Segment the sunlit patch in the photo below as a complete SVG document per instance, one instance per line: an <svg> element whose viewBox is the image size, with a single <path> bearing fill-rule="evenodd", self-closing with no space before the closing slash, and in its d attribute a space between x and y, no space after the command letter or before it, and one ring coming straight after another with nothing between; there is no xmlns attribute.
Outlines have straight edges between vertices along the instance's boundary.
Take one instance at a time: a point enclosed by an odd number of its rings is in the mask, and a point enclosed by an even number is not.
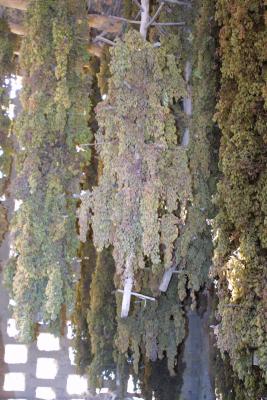
<svg viewBox="0 0 267 400"><path fill-rule="evenodd" d="M56 359L50 358L39 358L37 359L36 370L36 377L40 379L53 379L56 377L58 370L58 364Z"/></svg>
<svg viewBox="0 0 267 400"><path fill-rule="evenodd" d="M21 76L17 76L13 78L11 78L11 85L10 98L12 99L16 97L16 92L22 88L22 78Z"/></svg>
<svg viewBox="0 0 267 400"><path fill-rule="evenodd" d="M9 305L13 306L12 307L16 306L16 302L12 299L9 300Z"/></svg>
<svg viewBox="0 0 267 400"><path fill-rule="evenodd" d="M87 392L87 387L88 389L87 383L87 379L78 375L70 374L72 375L68 375L67 381L67 385L66 389L68 394L73 395L81 395Z"/></svg>
<svg viewBox="0 0 267 400"><path fill-rule="evenodd" d="M3 390L6 391L24 391L25 389L25 374L23 373L6 373L4 377L4 383Z"/></svg>
<svg viewBox="0 0 267 400"><path fill-rule="evenodd" d="M17 336L19 332L16 327L16 324L15 319L8 319L7 324L7 335L10 337L15 337Z"/></svg>
<svg viewBox="0 0 267 400"><path fill-rule="evenodd" d="M28 350L26 345L14 344L8 344L6 345L5 346L5 350L4 361L8 364L18 364L22 363L23 364L27 362L28 354Z"/></svg>
<svg viewBox="0 0 267 400"><path fill-rule="evenodd" d="M15 199L15 204L14 211L18 211L21 206L23 202L22 200Z"/></svg>
<svg viewBox="0 0 267 400"><path fill-rule="evenodd" d="M73 339L73 332L71 324L71 321L67 321L67 338L69 339Z"/></svg>
<svg viewBox="0 0 267 400"><path fill-rule="evenodd" d="M12 99L16 97L17 96L16 92L22 88L22 79L20 76L16 76L16 77L10 79L11 85L10 98ZM15 115L15 105L11 103L9 105L8 111L8 115L10 119L13 119ZM7 80L7 85L9 82L9 80Z"/></svg>
<svg viewBox="0 0 267 400"><path fill-rule="evenodd" d="M49 387L37 387L36 390L36 399L48 400L52 400L56 399L56 397L55 393L53 389Z"/></svg>
<svg viewBox="0 0 267 400"><path fill-rule="evenodd" d="M77 145L76 146L76 150L78 153L81 152L85 152L86 150L84 148L84 146L83 148L81 144L81 146Z"/></svg>
<svg viewBox="0 0 267 400"><path fill-rule="evenodd" d="M102 394L110 392L109 391L109 389L107 388L102 388L100 389L96 389L96 393L98 394Z"/></svg>
<svg viewBox="0 0 267 400"><path fill-rule="evenodd" d="M127 392L133 393L134 391L134 382L133 377L131 374L128 380L127 388Z"/></svg>
<svg viewBox="0 0 267 400"><path fill-rule="evenodd" d="M18 253L15 249L13 245L11 243L10 247L9 258L14 257L15 257L19 254ZM14 303L15 306L16 304L16 303L12 300Z"/></svg>
<svg viewBox="0 0 267 400"><path fill-rule="evenodd" d="M73 348L71 347L68 348L70 363L71 361L71 365L76 365L75 360L75 353Z"/></svg>
<svg viewBox="0 0 267 400"><path fill-rule="evenodd" d="M141 391L139 387L139 383L141 382L137 382L137 383L135 386L134 380L132 375L130 375L128 381L127 388L127 392L139 394L141 393ZM138 399L140 400L140 398Z"/></svg>
<svg viewBox="0 0 267 400"><path fill-rule="evenodd" d="M15 113L15 105L13 104L9 104L8 110L7 112L8 116L11 120L14 119Z"/></svg>
<svg viewBox="0 0 267 400"><path fill-rule="evenodd" d="M49 333L40 333L37 339L37 346L40 351L56 351L60 350L60 347L59 338L58 338L53 335Z"/></svg>

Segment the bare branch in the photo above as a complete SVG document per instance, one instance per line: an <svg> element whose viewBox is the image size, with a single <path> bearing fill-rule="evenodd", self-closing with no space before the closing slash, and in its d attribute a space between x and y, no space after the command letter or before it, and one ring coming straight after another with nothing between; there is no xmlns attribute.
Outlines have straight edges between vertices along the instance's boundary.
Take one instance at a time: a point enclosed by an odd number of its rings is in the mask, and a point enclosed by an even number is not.
<svg viewBox="0 0 267 400"><path fill-rule="evenodd" d="M163 3L170 3L174 4L181 5L189 7L191 7L191 3L190 2L175 0L160 0L162 4Z"/></svg>
<svg viewBox="0 0 267 400"><path fill-rule="evenodd" d="M94 28L99 30L103 30L104 32L119 33L122 27L122 22L125 22L129 24L133 24L140 25L140 33L142 24L142 32L147 34L147 24L152 25L157 27L167 25L184 25L184 22L174 22L158 23L149 21L149 15L146 11L146 13L141 13L141 21L131 20L122 17L101 15L95 14L88 14L88 24L90 28ZM26 35L26 30L22 24L17 24L9 22L10 29L12 33L22 36ZM103 36L103 32L97 37ZM148 1L144 0L142 1Z"/></svg>
<svg viewBox="0 0 267 400"><path fill-rule="evenodd" d="M141 15L141 10L139 10L135 18L135 20L139 20L138 19Z"/></svg>
<svg viewBox="0 0 267 400"><path fill-rule="evenodd" d="M155 22L151 25L158 26L184 26L185 24L185 22L167 22L157 23Z"/></svg>
<svg viewBox="0 0 267 400"><path fill-rule="evenodd" d="M108 39L101 35L99 35L95 37L94 42L101 41L108 44L112 46L116 45L115 44L114 42Z"/></svg>
<svg viewBox="0 0 267 400"><path fill-rule="evenodd" d="M126 87L131 90L133 89L131 85L126 81L124 80L123 82Z"/></svg>
<svg viewBox="0 0 267 400"><path fill-rule="evenodd" d="M152 25L160 13L163 7L164 7L164 3L161 3L158 9L154 15L151 19L147 26L147 28Z"/></svg>
<svg viewBox="0 0 267 400"><path fill-rule="evenodd" d="M148 21L147 17L147 13L141 13L141 22L139 21L134 20L130 20L126 18L115 16L110 15L110 16L103 15L99 16L99 19L102 18L118 21L125 22L131 24L141 25L142 23L142 14L144 14L147 20L146 24L147 26L148 22L150 26L157 26L155 27L162 26L174 26L185 25L185 22L165 22L159 23L155 22L149 23ZM92 17L93 15L94 14L90 14L89 17ZM109 32L111 32L110 28L108 31ZM97 25L92 27L96 27L97 29ZM146 1L148 0L144 0L142 1Z"/></svg>
<svg viewBox="0 0 267 400"><path fill-rule="evenodd" d="M145 295L135 292L131 291L131 295L132 295L141 299L144 300L156 301L157 300L153 297L152 297ZM117 292L122 293L124 293L124 290L120 289L118 289Z"/></svg>
<svg viewBox="0 0 267 400"><path fill-rule="evenodd" d="M92 20L94 18L99 19L105 19L105 21L110 20L108 21L112 20L124 22L132 24L140 24L140 21L130 20L126 18L117 16L109 15L89 14L89 18L91 17ZM90 18L89 20L89 26L90 24ZM109 32L111 31L109 30L108 30Z"/></svg>

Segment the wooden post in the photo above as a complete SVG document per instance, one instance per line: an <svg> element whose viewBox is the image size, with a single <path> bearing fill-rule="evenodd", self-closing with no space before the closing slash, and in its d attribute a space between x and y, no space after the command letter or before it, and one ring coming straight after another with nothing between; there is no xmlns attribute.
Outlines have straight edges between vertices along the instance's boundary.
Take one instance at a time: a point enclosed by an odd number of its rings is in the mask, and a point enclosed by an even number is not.
<svg viewBox="0 0 267 400"><path fill-rule="evenodd" d="M125 273L126 279L125 279L123 295L121 314L121 318L127 318L129 313L131 298L133 283L133 275L132 264L133 254L130 254L126 261L126 266ZM148 25L150 19L149 12L149 0L141 0L141 17L140 32L144 40L146 40Z"/></svg>
<svg viewBox="0 0 267 400"><path fill-rule="evenodd" d="M121 314L121 318L127 318L129 313L131 298L133 283L133 278L134 277L130 276L125 279L124 290L121 292L123 292L123 296Z"/></svg>
<svg viewBox="0 0 267 400"><path fill-rule="evenodd" d="M141 8L142 6L141 15L141 20L140 29L140 33L144 40L146 40L148 27L149 25L150 20L149 11L149 0L141 0Z"/></svg>
<svg viewBox="0 0 267 400"><path fill-rule="evenodd" d="M185 114L190 118L192 115L192 101L191 88L189 84L189 82L191 74L192 67L190 62L188 61L187 60L185 67L185 80L187 84L187 86L188 96L183 99L183 106ZM188 147L190 138L190 134L189 127L186 127L182 139L182 146L187 147Z"/></svg>
<svg viewBox="0 0 267 400"><path fill-rule="evenodd" d="M176 266L172 266L171 268L167 269L164 273L160 284L159 289L161 292L166 292L168 288L170 282L173 274L176 268Z"/></svg>
<svg viewBox="0 0 267 400"><path fill-rule="evenodd" d="M128 315L130 307L132 289L133 285L133 272L132 268L133 254L130 254L126 261L125 276L122 305L121 314L121 318L126 318Z"/></svg>

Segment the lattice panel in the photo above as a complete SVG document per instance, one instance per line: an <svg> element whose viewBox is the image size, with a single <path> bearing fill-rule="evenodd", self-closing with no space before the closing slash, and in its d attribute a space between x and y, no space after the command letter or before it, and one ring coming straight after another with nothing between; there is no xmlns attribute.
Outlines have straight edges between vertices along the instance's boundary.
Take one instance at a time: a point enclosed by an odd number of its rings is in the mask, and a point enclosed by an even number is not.
<svg viewBox="0 0 267 400"><path fill-rule="evenodd" d="M60 338L55 337L42 328L37 341L30 345L24 345L17 342L15 338L16 334L15 323L10 314L8 307L8 297L5 290L0 283L0 377L0 399L35 400L35 399L50 400L56 399L61 400L84 399L84 394L87 390L87 383L86 378L78 376L75 370L73 350L71 346L71 332L70 325L67 324L65 336Z"/></svg>

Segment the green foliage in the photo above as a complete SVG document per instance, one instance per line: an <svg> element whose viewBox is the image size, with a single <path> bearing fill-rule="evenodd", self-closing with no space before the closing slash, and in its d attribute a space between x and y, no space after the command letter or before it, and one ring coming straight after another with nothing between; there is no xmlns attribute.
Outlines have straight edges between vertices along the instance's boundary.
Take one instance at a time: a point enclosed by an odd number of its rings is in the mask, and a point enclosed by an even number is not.
<svg viewBox="0 0 267 400"><path fill-rule="evenodd" d="M215 374L215 384L216 388L215 391L217 397L223 400L246 400L247 398L262 399L266 394L266 387L263 381L260 377L260 372L256 369L252 370L248 380L246 384L244 384L244 381L240 380L235 372L234 372L230 363L229 355L225 353L222 358L217 350L216 359L214 364Z"/></svg>
<svg viewBox="0 0 267 400"><path fill-rule="evenodd" d="M134 272L135 288L149 294L153 292L159 293L158 286L165 269L171 267L174 242L178 234L178 223L184 223L183 216L188 203L191 198L191 182L186 149L178 145L178 137L171 106L186 94L185 86L177 60L168 51L168 46L156 49L149 43L144 41L136 31L131 31L125 35L124 41L119 40L111 53L110 74L107 98L96 107L99 130L96 136L98 152L103 163L103 173L100 177L98 186L92 192L84 192L79 212L81 236L84 240L90 222L92 224L95 245L100 251L112 244L116 270L115 277L116 286L122 286L124 278L129 272L125 267L127 260L131 259L130 269ZM140 346L144 343L146 355L155 359L167 352L169 369L173 372L177 348L184 336L184 323L182 311L171 304L177 296L177 292L172 290L172 301L165 297L155 305L147 304L145 311L142 305L135 306L126 321L118 319L118 331L116 343L119 352L127 354L129 348L134 354L134 369L138 369ZM121 307L119 295L117 301L117 310ZM159 345L152 349L157 340Z"/></svg>
<svg viewBox="0 0 267 400"><path fill-rule="evenodd" d="M97 106L97 115L100 128L97 137L99 153L104 165L103 173L98 186L94 190L91 198L87 197L93 211L92 220L95 244L100 250L111 244L114 246L114 256L117 274L123 276L126 258L132 253L134 258L133 263L135 272L144 268L144 257L152 261L152 269L156 269L162 264L162 270L170 265L163 265L160 248L160 216L171 216L177 209L185 207L191 195L190 178L185 150L178 146L174 119L170 120L170 107L174 98L179 99L185 94L185 87L180 77L180 87L174 88L173 84L168 85L170 70L169 58L163 48L159 50L155 49L148 42L144 42L137 32L132 31L125 36L125 42L118 41L113 51L110 68L112 76L109 82L108 98ZM175 76L179 76L179 68L172 65ZM168 242L169 248L173 244ZM172 180L175 174L176 180Z"/></svg>
<svg viewBox="0 0 267 400"><path fill-rule="evenodd" d="M80 167L90 159L90 150L84 145L91 141L91 134L88 128L88 122L91 105L89 98L91 83L91 77L85 74L83 68L83 57L87 40L87 25L85 4L81 2L47 0L43 2L32 2L28 9L27 22L27 35L23 42L21 52L21 67L24 72L23 88L21 98L23 110L16 123L15 129L21 152L17 158L18 174L13 190L15 197L24 201L15 216L12 227L15 239L16 263L12 292L15 302L14 313L20 333L20 339L28 341L34 338L35 333L34 324L41 319L54 326L60 326L59 321L62 307L65 303L68 314L73 308L75 276L72 269L77 253L78 241L76 237L76 202L73 195L79 191ZM76 146L82 150L78 154Z"/></svg>
<svg viewBox="0 0 267 400"><path fill-rule="evenodd" d="M173 376L175 373L175 368L177 360L177 348L184 338L185 334L184 311L183 313L182 305L177 298L177 279L173 279L165 296L161 296L157 301L153 302L149 301L145 302L136 301L132 309L131 315L126 319L119 318L121 298L120 294L117 299L118 309L118 329L116 341L116 345L121 353L127 354L129 348L132 353L133 365L135 373L138 373L139 362L141 357L154 361L158 358L161 360L166 357L169 371Z"/></svg>
<svg viewBox="0 0 267 400"><path fill-rule="evenodd" d="M211 143L214 139L214 125L211 121L215 105L216 79L209 79L214 70L214 24L210 22L214 9L213 2L199 4L193 36L194 53L186 56L193 58L193 73L192 84L194 114L191 121L187 120L180 109L179 102L188 95L181 71L184 67L185 57L179 54L192 38L179 33L161 37L161 48L153 48L151 44L142 40L136 31L127 32L123 41L119 40L111 52L110 74L107 98L96 107L99 129L97 136L97 149L103 163L103 173L96 188L91 192L84 193L80 210L80 234L84 239L88 228L92 224L95 245L100 250L112 244L116 268L115 281L117 286L122 287L129 270L126 266L130 263L130 271L134 277L134 289L145 294L159 296L159 284L165 270L175 263L180 271L179 280L173 278L166 296L157 297L157 302L132 302L130 313L127 319L120 320L121 294L117 294L118 329L115 347L127 357L129 350L132 355L134 368L137 373L140 360L144 357L153 361L166 355L169 370L173 374L176 363L177 347L185 337L183 303L190 288L193 300L197 291L206 283L212 255L212 243L208 219L212 216L210 199L214 186L208 182L214 180L214 171L210 172L211 166ZM188 150L180 145L182 132L186 126L190 126L191 138ZM171 18L166 11L163 18Z"/></svg>
<svg viewBox="0 0 267 400"><path fill-rule="evenodd" d="M9 78L10 80L13 64L12 62L13 58L13 52L14 46L13 37L9 29L7 21L3 18L0 18L0 148L1 152L0 159L0 169L1 173L0 182L0 197L2 197L5 193L11 166L12 154L12 142L9 135L10 125L10 120L8 116L8 109L10 101L9 98L10 83ZM0 206L0 242L2 241L6 232L8 227L7 216L7 211L4 204L1 199Z"/></svg>
<svg viewBox="0 0 267 400"><path fill-rule="evenodd" d="M11 33L9 28L8 23L5 18L0 18L0 72L1 80L2 80L4 76L8 75L12 70L13 65L12 64L14 45L14 39L12 34Z"/></svg>
<svg viewBox="0 0 267 400"><path fill-rule="evenodd" d="M187 287L191 290L192 297L207 282L212 256L212 249L211 230L208 223L214 212L211 202L211 196L214 191L210 181L215 178L217 172L213 170L212 163L216 163L215 155L216 147L216 135L218 138L212 119L215 108L216 88L215 40L216 36L214 20L214 0L206 0L196 3L194 28L192 32L193 42L193 48L188 42L187 47L192 48L192 53L187 56L192 59L192 76L190 81L192 88L192 104L193 114L189 124L190 130L189 153L189 164L192 180L193 200L189 207L186 221L182 234L178 240L176 257L181 269L183 269L188 279ZM179 287L180 298L184 298L184 290Z"/></svg>
<svg viewBox="0 0 267 400"><path fill-rule="evenodd" d="M222 352L227 352L234 370L244 383L246 398L255 399L260 382L267 381L267 361L266 308L267 304L266 287L267 278L266 257L266 155L266 100L264 92L266 85L264 73L264 50L266 38L266 28L264 22L263 1L219 0L217 4L217 19L220 26L220 52L222 60L221 72L222 74L220 96L217 108L216 118L222 131L222 137L220 151L220 167L223 177L219 183L216 201L219 211L214 227L216 248L214 261L215 265L214 275L218 278L219 292L219 305L218 309L221 320L218 340L218 344ZM252 366L252 354L258 357L259 366Z"/></svg>
<svg viewBox="0 0 267 400"><path fill-rule="evenodd" d="M89 332L87 319L87 315L90 305L90 287L92 279L92 275L95 269L95 265L96 255L92 240L82 244L79 250L79 255L82 259L81 268L81 275L76 287L75 300L75 307L72 316L72 322L74 334L73 343L75 351L75 363L76 363L78 372L82 375L85 373L92 360L91 342Z"/></svg>

